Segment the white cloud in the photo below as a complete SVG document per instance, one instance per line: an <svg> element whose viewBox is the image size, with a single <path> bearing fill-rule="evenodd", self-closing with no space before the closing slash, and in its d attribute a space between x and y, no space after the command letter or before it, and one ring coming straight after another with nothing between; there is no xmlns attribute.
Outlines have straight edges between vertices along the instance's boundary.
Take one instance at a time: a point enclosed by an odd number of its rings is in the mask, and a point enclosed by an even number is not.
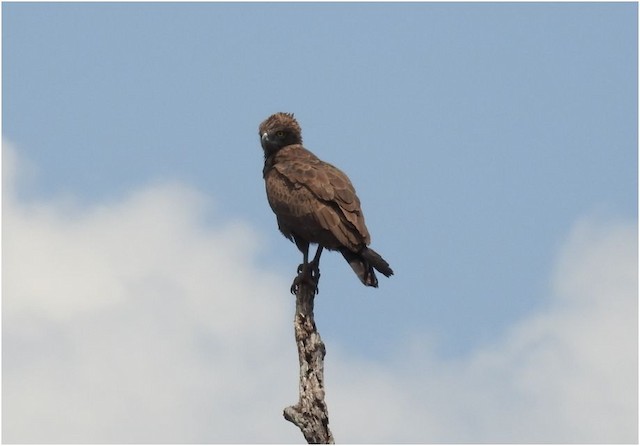
<svg viewBox="0 0 640 446"><path fill-rule="evenodd" d="M296 399L297 360L290 327L292 304L286 282L259 268L253 260L258 239L250 228L237 224L211 228L203 223L207 203L204 197L184 186L170 183L141 190L119 202L79 210L68 203L18 203L11 197L5 197L3 219L4 229L3 320L4 348L3 439L7 442L145 442L296 441L299 434L281 418L281 410ZM5 156L13 157L12 149L5 146Z"/></svg>
<svg viewBox="0 0 640 446"><path fill-rule="evenodd" d="M288 293L289 278L279 278L255 263L260 236L242 223L212 226L204 217L210 206L205 196L181 184L162 184L142 189L119 201L86 208L63 202L19 202L11 191L16 180L14 151L5 144L3 228L3 442L157 442L302 442L301 434L281 417L282 409L297 399L297 360L291 330L292 300ZM500 342L455 360L444 360L433 353L427 333L418 333L384 363L351 358L339 345L327 345L326 379L332 431L339 442L637 442L637 239L635 225L591 220L577 223L559 255L548 308L515 324Z"/></svg>
<svg viewBox="0 0 640 446"><path fill-rule="evenodd" d="M417 342L409 345L391 364L353 363L343 357L334 360L339 371L329 374L328 385L340 388L343 392L329 392L334 408L332 415L343 422L334 435L346 442L363 440L362 431L368 431L368 441L530 443L566 442L603 443L637 442L638 415L637 238L635 225L587 220L577 223L560 254L553 283L553 295L547 309L516 324L500 343L478 350L468 357L452 361L440 360Z"/></svg>

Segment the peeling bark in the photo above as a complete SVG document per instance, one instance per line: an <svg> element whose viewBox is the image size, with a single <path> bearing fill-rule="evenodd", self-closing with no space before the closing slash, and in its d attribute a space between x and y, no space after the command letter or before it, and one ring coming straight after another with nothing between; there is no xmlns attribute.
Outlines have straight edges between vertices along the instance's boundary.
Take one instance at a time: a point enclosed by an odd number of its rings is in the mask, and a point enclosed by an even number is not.
<svg viewBox="0 0 640 446"><path fill-rule="evenodd" d="M296 312L294 320L294 327L300 367L299 400L297 404L284 409L284 418L297 426L301 430L308 444L333 444L334 440L329 427L328 410L325 402L324 379L324 368L325 346L317 330L313 312L316 289L313 284L304 282L299 284L296 295Z"/></svg>

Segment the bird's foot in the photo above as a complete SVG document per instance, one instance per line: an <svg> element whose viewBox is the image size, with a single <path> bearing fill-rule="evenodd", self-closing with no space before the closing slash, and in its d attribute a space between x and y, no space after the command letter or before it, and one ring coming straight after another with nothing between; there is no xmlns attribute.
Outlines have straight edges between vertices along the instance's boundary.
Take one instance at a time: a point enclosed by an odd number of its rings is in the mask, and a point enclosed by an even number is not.
<svg viewBox="0 0 640 446"><path fill-rule="evenodd" d="M300 264L297 269L298 274L294 280L290 289L291 293L295 295L298 292L300 285L304 283L312 288L314 294L318 294L319 291L318 284L320 276L320 272L318 266L312 262L308 264Z"/></svg>

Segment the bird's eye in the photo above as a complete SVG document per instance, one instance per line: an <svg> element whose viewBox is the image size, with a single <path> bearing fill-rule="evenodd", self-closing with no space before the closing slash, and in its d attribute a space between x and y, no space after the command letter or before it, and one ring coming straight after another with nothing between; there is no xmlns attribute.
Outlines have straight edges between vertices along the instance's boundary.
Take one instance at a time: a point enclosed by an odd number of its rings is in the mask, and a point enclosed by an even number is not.
<svg viewBox="0 0 640 446"><path fill-rule="evenodd" d="M284 131L277 131L276 134L276 136L281 137L282 137L286 134L285 133Z"/></svg>

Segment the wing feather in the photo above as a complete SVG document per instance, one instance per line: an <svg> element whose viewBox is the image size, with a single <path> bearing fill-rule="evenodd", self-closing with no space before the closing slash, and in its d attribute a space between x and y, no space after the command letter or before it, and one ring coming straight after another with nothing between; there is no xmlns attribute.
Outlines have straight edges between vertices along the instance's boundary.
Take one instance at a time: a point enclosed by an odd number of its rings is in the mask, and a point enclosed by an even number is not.
<svg viewBox="0 0 640 446"><path fill-rule="evenodd" d="M370 242L370 238L355 190L347 176L336 167L320 160L310 152L300 146L288 150L284 149L277 155L283 157L285 162L275 162L274 169L295 187L305 187L319 203L308 203L311 207L305 210L312 213L322 228L331 232L340 243L353 249Z"/></svg>

